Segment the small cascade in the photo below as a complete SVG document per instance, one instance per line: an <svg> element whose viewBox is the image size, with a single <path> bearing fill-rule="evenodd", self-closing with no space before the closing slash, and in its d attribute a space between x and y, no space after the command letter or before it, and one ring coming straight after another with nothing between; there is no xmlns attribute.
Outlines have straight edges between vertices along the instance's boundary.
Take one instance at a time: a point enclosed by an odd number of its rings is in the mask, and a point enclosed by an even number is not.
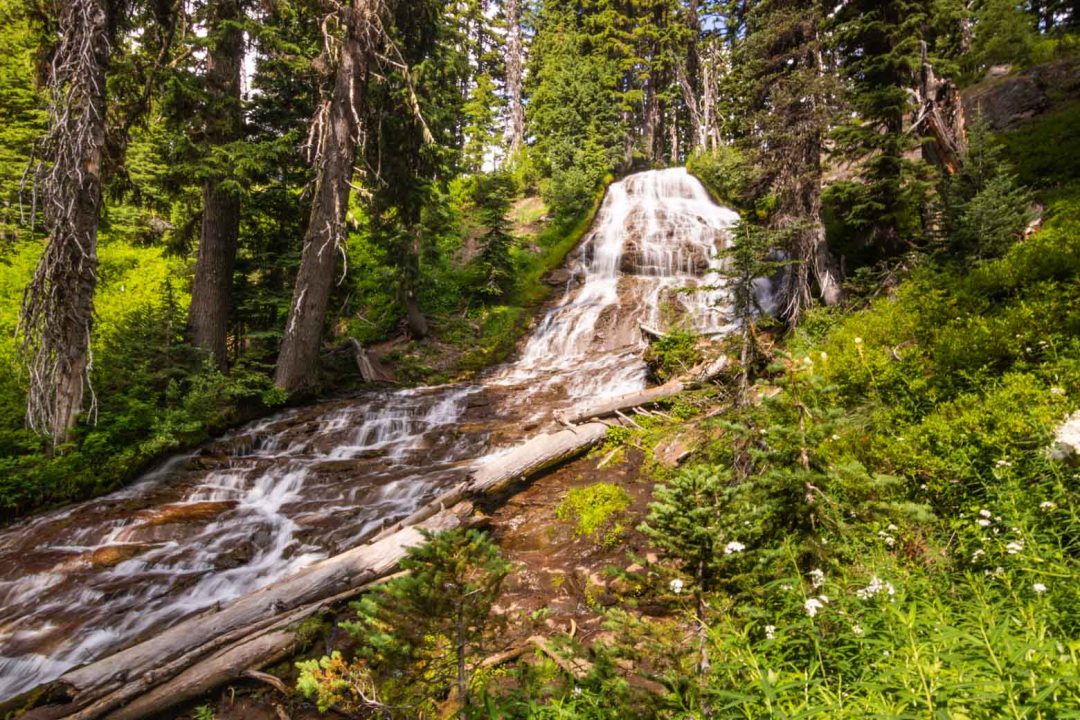
<svg viewBox="0 0 1080 720"><path fill-rule="evenodd" d="M358 544L384 526L404 517L438 492L467 476L471 463L520 439L521 426L541 428L553 410L585 397L611 396L642 389L646 381L641 324L663 331L679 325L714 334L725 330L719 251L737 215L712 203L703 187L682 168L636 174L610 186L592 230L567 262L572 279L564 296L540 320L516 361L494 369L477 383L368 393L281 413L238 430L193 453L177 456L129 487L99 499L35 517L0 531L0 702L60 675L66 670L115 651L189 615L263 587L318 560Z"/></svg>

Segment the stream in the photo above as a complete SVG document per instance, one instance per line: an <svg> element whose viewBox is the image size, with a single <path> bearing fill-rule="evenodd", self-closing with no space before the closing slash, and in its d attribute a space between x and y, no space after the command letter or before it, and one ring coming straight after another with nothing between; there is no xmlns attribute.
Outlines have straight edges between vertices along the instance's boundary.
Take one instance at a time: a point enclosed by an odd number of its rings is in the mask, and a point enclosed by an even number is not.
<svg viewBox="0 0 1080 720"><path fill-rule="evenodd" d="M0 702L55 678L67 670L109 654L195 613L272 583L316 561L354 546L382 527L404 517L440 491L465 478L475 461L549 427L552 410L581 401L629 393L646 387L641 324L663 331L677 324L714 334L726 329L718 253L737 214L714 204L701 184L681 168L637 173L611 185L589 233L568 258L566 292L541 318L516 359L469 383L407 389L375 390L282 413L234 431L195 452L174 457L127 488L97 499L34 517L0 531Z"/></svg>

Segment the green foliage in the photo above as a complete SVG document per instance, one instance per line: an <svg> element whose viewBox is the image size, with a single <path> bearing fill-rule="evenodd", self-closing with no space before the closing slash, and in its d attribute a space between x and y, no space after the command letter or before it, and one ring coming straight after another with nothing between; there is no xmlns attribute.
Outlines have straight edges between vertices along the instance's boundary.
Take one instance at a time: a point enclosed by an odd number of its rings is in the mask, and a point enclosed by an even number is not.
<svg viewBox="0 0 1080 720"><path fill-rule="evenodd" d="M1010 0L984 0L975 17L978 29L972 45L970 62L975 75L994 64L1011 64L1025 67L1033 61L1037 36L1031 16L1017 3Z"/></svg>
<svg viewBox="0 0 1080 720"><path fill-rule="evenodd" d="M194 720L215 720L216 716L212 708L207 705L201 705L196 707L193 713Z"/></svg>
<svg viewBox="0 0 1080 720"><path fill-rule="evenodd" d="M632 499L625 489L612 483L601 482L587 486L569 490L555 510L555 517L564 522L574 523L576 534L605 546L612 546L618 541L624 530L623 522Z"/></svg>
<svg viewBox="0 0 1080 720"><path fill-rule="evenodd" d="M511 177L503 172L476 177L474 199L481 224L486 229L480 240L480 251L474 263L478 278L478 291L481 295L496 298L504 296L514 281L514 270L511 252L514 242L507 217L511 204L513 185Z"/></svg>
<svg viewBox="0 0 1080 720"><path fill-rule="evenodd" d="M650 343L644 357L651 374L658 380L663 382L688 372L702 361L704 355L699 343L699 336L692 331L676 328Z"/></svg>
<svg viewBox="0 0 1080 720"><path fill-rule="evenodd" d="M427 711L455 685L467 706L470 678L481 653L491 641L498 619L491 616L491 608L511 567L488 536L475 530L455 530L427 535L425 544L411 548L400 566L409 574L381 586L354 605L358 619L342 626L363 642L360 652L387 702L410 705Z"/></svg>
<svg viewBox="0 0 1080 720"><path fill-rule="evenodd" d="M1002 148L990 137L984 120L978 115L969 125L969 145L960 171L946 179L943 194L945 206L945 228L954 251L971 256L983 257L1000 255L1020 236L1031 218L1031 196L1027 189L1019 185L1002 155Z"/></svg>
<svg viewBox="0 0 1080 720"><path fill-rule="evenodd" d="M698 150L686 162L687 169L703 183L717 201L723 204L738 208L745 208L751 196L751 187L755 179L755 171L742 152L734 145L722 145L708 151Z"/></svg>
<svg viewBox="0 0 1080 720"><path fill-rule="evenodd" d="M677 473L665 483L655 488L649 514L641 529L655 545L680 561L684 571L695 579L695 593L714 590L716 576L731 555L744 549L741 545L728 546L729 552L724 552L725 544L732 532L723 521L720 511L731 478L711 468L695 467Z"/></svg>
<svg viewBox="0 0 1080 720"><path fill-rule="evenodd" d="M297 690L307 699L314 700L319 711L324 713L332 709L351 714L369 710L378 700L373 682L363 662L359 661L347 662L337 650L329 656L296 662L296 667L299 671Z"/></svg>
<svg viewBox="0 0 1080 720"><path fill-rule="evenodd" d="M1073 102L1042 117L1038 121L1000 135L995 138L1004 149L1004 154L1016 171L1019 182L1032 187L1043 188L1066 184L1080 179L1080 164L1074 161L1080 154L1080 103Z"/></svg>
<svg viewBox="0 0 1080 720"><path fill-rule="evenodd" d="M34 48L36 39L27 20L24 4L15 0L3 0L0 4L0 107L4 107L4 122L0 132L0 257L6 254L17 233L28 231L30 208L30 188L22 188L22 179L30 164L34 141L44 134L45 117L42 98L34 87L35 67Z"/></svg>

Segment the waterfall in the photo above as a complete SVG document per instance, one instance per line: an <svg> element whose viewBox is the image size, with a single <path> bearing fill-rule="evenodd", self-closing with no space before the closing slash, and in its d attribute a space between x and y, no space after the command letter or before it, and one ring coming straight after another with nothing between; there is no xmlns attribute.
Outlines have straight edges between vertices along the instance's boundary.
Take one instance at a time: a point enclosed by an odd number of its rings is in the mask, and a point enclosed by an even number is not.
<svg viewBox="0 0 1080 720"><path fill-rule="evenodd" d="M0 701L61 675L64 671L117 650L184 617L269 584L327 556L353 546L383 526L404 517L442 489L465 478L473 461L521 439L521 428L545 423L552 410L586 397L597 398L642 389L646 382L641 325L664 330L678 325L714 334L726 329L719 251L737 215L712 203L702 185L681 168L635 174L611 185L590 232L567 262L571 278L565 294L542 317L516 360L490 371L475 383L367 393L283 413L238 430L194 453L177 456L130 487L95 500L30 519L0 531Z"/></svg>

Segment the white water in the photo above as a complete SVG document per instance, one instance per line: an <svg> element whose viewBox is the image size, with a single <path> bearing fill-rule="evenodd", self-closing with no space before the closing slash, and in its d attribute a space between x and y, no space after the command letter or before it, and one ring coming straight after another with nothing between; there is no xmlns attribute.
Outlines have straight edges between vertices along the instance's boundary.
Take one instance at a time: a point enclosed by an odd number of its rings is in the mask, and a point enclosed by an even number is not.
<svg viewBox="0 0 1080 720"><path fill-rule="evenodd" d="M573 279L562 301L545 314L515 362L497 368L476 384L375 392L285 413L249 426L197 453L177 457L133 486L100 499L28 520L0 532L0 701L52 679L69 669L114 651L201 609L224 603L355 544L385 524L402 518L439 490L464 477L473 461L519 438L522 427L540 426L555 408L581 398L611 396L645 387L641 323L664 331L677 322L704 332L721 332L725 327L716 253L736 215L713 204L702 186L681 168L637 174L611 186L591 232L568 262Z"/></svg>

